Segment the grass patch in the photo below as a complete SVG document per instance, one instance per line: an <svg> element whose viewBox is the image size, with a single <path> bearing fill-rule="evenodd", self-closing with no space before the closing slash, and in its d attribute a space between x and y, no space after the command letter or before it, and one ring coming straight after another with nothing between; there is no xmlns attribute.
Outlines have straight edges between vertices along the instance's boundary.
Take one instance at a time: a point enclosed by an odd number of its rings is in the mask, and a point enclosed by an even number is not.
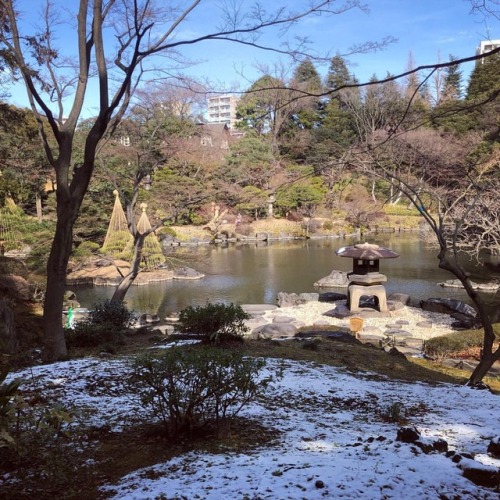
<svg viewBox="0 0 500 500"><path fill-rule="evenodd" d="M483 342L485 332L481 329L472 329L458 332L454 332L450 334L432 338L426 341L425 346L425 354L431 358L441 362L446 358L457 358L461 359L466 358L479 360L480 352ZM496 348L500 340L500 324L494 324L493 329L497 339Z"/></svg>

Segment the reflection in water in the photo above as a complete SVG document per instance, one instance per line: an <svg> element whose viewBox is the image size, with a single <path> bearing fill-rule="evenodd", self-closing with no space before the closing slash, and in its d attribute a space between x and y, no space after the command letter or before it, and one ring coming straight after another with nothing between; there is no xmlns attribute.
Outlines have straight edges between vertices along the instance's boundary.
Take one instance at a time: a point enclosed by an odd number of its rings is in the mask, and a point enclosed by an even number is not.
<svg viewBox="0 0 500 500"><path fill-rule="evenodd" d="M131 288L126 297L128 306L136 311L155 313L162 317L191 305L203 305L207 302L262 303L275 303L278 292L310 292L319 291L313 285L315 281L329 274L333 269L347 271L351 270L352 260L334 255L337 249L353 242L335 239L273 242L246 245L240 244L224 247L205 246L174 249L175 257L189 259L186 264L206 274L205 279L193 281L172 281ZM450 274L438 268L437 251L419 239L417 234L394 234L369 237L369 241L392 249L401 255L398 259L382 259L379 271L388 276L387 293L398 292L409 294L414 302L431 297L447 297L470 302L462 290L439 287L438 283L453 278ZM112 296L113 287L86 287L74 287L82 307L91 307L96 302ZM500 274L484 266L476 266L471 262L466 262L467 268L473 280L478 282L498 278ZM484 295L491 301L500 302L498 295ZM345 292L345 288L332 291Z"/></svg>

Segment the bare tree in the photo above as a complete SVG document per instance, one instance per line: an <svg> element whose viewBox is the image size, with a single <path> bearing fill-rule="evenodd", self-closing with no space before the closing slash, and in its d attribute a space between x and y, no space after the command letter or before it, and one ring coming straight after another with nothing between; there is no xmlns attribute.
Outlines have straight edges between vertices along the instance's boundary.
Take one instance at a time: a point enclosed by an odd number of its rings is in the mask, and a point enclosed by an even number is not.
<svg viewBox="0 0 500 500"><path fill-rule="evenodd" d="M475 307L484 329L483 347L479 364L470 376L469 385L475 385L485 376L495 361L500 360L500 347L495 349L495 335L492 324L494 319L483 298L475 289L459 257L465 253L479 259L479 252L487 248L499 247L500 237L498 191L500 187L500 149L494 147L486 153L479 154L480 137L472 135L458 139L450 135L442 135L430 129L403 134L380 147L371 149L363 164L363 170L371 175L393 182L420 212L435 236L439 249L437 256L440 268L449 271L460 281Z"/></svg>

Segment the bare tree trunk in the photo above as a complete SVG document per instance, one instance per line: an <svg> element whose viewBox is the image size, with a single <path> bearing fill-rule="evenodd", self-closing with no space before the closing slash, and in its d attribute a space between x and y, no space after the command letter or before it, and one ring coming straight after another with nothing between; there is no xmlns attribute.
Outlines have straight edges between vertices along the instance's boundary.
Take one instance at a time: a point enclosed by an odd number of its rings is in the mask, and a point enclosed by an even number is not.
<svg viewBox="0 0 500 500"><path fill-rule="evenodd" d="M465 291L476 307L478 315L481 321L484 331L484 337L481 357L479 363L469 378L468 385L473 386L479 383L488 372L496 361L500 359L500 347L493 351L495 339L495 334L493 328L492 321L482 298L472 286L469 279L462 268L449 261L446 257L446 246L440 241L441 250L438 256L439 262L439 267L450 272L458 278L464 287Z"/></svg>
<svg viewBox="0 0 500 500"><path fill-rule="evenodd" d="M140 265L142 258L142 253L145 239L149 232L143 234L137 233L134 242L134 255L132 259L132 266L128 274L122 278L115 291L111 299L112 302L123 302L128 291L140 271Z"/></svg>
<svg viewBox="0 0 500 500"><path fill-rule="evenodd" d="M124 302L127 293L130 287L135 279L137 275L131 272L124 277L119 283L116 288L111 299L112 302L116 302L120 303Z"/></svg>
<svg viewBox="0 0 500 500"><path fill-rule="evenodd" d="M500 348L493 354L483 353L479 363L474 370L471 375L467 383L470 386L474 386L481 382L483 378L487 375L494 363L500 359Z"/></svg>
<svg viewBox="0 0 500 500"><path fill-rule="evenodd" d="M65 341L62 317L63 304L66 287L66 272L72 245L72 236L73 224L70 210L58 209L58 217L55 235L47 265L47 277L43 321L43 325L45 337L45 345L44 360L51 361L66 358L68 354Z"/></svg>

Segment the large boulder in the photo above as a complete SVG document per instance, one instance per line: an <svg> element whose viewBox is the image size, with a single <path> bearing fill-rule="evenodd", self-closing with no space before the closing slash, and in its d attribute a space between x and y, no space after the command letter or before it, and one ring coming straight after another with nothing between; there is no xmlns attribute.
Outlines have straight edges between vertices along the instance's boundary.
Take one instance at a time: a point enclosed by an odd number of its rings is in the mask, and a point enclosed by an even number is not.
<svg viewBox="0 0 500 500"><path fill-rule="evenodd" d="M409 295L402 293L392 293L387 297L388 303L390 302L399 303L405 306L409 305L411 297Z"/></svg>
<svg viewBox="0 0 500 500"><path fill-rule="evenodd" d="M492 438L490 442L487 449L488 454L495 458L500 458L500 436L496 436L498 437Z"/></svg>
<svg viewBox="0 0 500 500"><path fill-rule="evenodd" d="M288 337L294 337L298 332L298 328L290 323L270 323L257 328L251 333L251 338L256 339L268 339Z"/></svg>
<svg viewBox="0 0 500 500"><path fill-rule="evenodd" d="M500 488L500 471L497 467L490 465L485 465L475 460L467 458L463 458L458 462L458 467L462 470L464 477L465 477L477 485L493 488Z"/></svg>
<svg viewBox="0 0 500 500"><path fill-rule="evenodd" d="M399 428L397 431L396 441L412 444L419 448L424 454L439 453L446 453L448 450L448 443L441 438L427 437L423 437L415 426L411 426Z"/></svg>
<svg viewBox="0 0 500 500"><path fill-rule="evenodd" d="M187 267L179 267L181 268L176 268L174 271L173 278L176 279L195 280L200 279L205 277L205 275L204 274L199 272L194 269Z"/></svg>
<svg viewBox="0 0 500 500"><path fill-rule="evenodd" d="M429 298L429 299L420 301L420 306L423 310L451 315L456 313L473 318L477 318L477 311L471 306L455 299L437 298Z"/></svg>
<svg viewBox="0 0 500 500"><path fill-rule="evenodd" d="M294 293L278 292L277 299L277 303L280 308L289 307L293 307L298 305L305 304L308 300L304 297L302 297L298 294Z"/></svg>
<svg viewBox="0 0 500 500"><path fill-rule="evenodd" d="M335 302L345 300L347 299L347 295L342 293L332 292L325 292L319 294L319 299L318 297L319 302Z"/></svg>
<svg viewBox="0 0 500 500"><path fill-rule="evenodd" d="M340 287L348 287L349 283L349 278L348 280L347 272L343 271L333 270L329 275L320 279L316 282L314 284L315 287L320 287L324 288L333 287L333 288Z"/></svg>
<svg viewBox="0 0 500 500"><path fill-rule="evenodd" d="M32 297L29 284L27 280L20 276L11 274L5 275L0 275L0 296L4 296L20 301L30 301Z"/></svg>

